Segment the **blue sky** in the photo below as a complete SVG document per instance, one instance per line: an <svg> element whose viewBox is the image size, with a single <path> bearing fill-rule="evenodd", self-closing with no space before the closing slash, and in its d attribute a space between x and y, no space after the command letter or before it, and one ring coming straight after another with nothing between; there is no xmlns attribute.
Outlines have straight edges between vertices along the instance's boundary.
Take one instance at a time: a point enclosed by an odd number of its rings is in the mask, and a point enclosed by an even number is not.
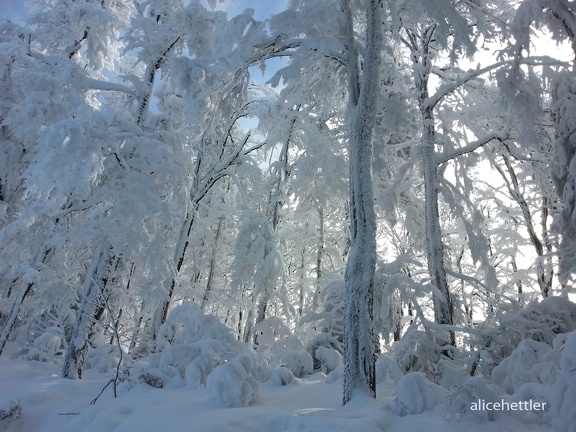
<svg viewBox="0 0 576 432"><path fill-rule="evenodd" d="M0 19L8 19L16 21L23 17L25 13L25 0L0 0Z"/></svg>
<svg viewBox="0 0 576 432"><path fill-rule="evenodd" d="M261 20L281 11L285 9L287 1L285 0L227 0L222 4L218 4L218 9L228 12L230 16L234 16L240 13L244 10L250 8L254 9L256 19Z"/></svg>
<svg viewBox="0 0 576 432"><path fill-rule="evenodd" d="M255 13L255 18L261 20L286 8L287 0L227 0L223 3L218 5L218 9L228 12L230 16L236 15L248 8L254 9ZM21 18L25 15L25 0L0 0L0 19L6 19L17 20Z"/></svg>

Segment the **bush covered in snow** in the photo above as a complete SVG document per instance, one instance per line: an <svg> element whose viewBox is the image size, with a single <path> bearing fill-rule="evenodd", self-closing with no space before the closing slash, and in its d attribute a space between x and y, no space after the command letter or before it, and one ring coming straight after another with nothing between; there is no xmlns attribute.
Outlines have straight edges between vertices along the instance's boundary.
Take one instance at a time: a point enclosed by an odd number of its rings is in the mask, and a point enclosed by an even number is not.
<svg viewBox="0 0 576 432"><path fill-rule="evenodd" d="M396 381L396 411L401 415L416 414L433 409L441 404L449 414L472 417L482 421L497 420L500 411L477 405L480 400L484 403L502 403L508 406L523 406L528 403L538 404L539 409L503 409L506 415L514 417L524 423L549 423L559 432L576 432L576 375L576 330L576 305L562 297L551 297L504 318L496 328L480 328L479 337L475 342L483 341L484 345L469 357L465 352L453 351L454 359L445 356L437 340L432 333L422 331L414 327L407 332L402 340L394 345L389 353L380 356L377 369L381 380ZM470 359L474 359L479 368L471 367Z"/></svg>
<svg viewBox="0 0 576 432"><path fill-rule="evenodd" d="M267 382L277 385L284 386L291 384L298 384L299 382L297 378L293 374L291 370L285 367L280 367L275 369L271 372L269 380Z"/></svg>
<svg viewBox="0 0 576 432"><path fill-rule="evenodd" d="M252 374L253 363L250 357L246 355L240 355L229 362L220 365L213 370L207 378L206 385L212 396L216 398L227 407L242 407L248 406L253 397L259 392L259 386Z"/></svg>
<svg viewBox="0 0 576 432"><path fill-rule="evenodd" d="M564 344L559 351L559 359L557 367L558 371L555 384L551 388L549 392L549 398L551 405L551 415L552 425L559 431L572 432L576 432L576 332L572 332L566 339Z"/></svg>
<svg viewBox="0 0 576 432"><path fill-rule="evenodd" d="M321 359L317 358L316 355L319 347L323 347L334 350L343 355L344 319L344 292L345 288L343 280L337 280L326 285L322 291L321 295L322 305L322 312L309 311L302 319L299 324L315 323L316 328L320 329L320 333L317 334L311 339L306 348L312 357L314 370L319 370L323 367Z"/></svg>
<svg viewBox="0 0 576 432"><path fill-rule="evenodd" d="M563 297L554 296L546 298L523 309L519 313L508 316L504 315L499 318L500 323L493 328L489 322L486 327L479 327L480 335L470 339L471 344L477 347L476 359L471 369L475 370L477 365L484 376L491 376L493 369L497 366L515 350L525 338L551 345L558 334L568 333L576 330L576 304Z"/></svg>
<svg viewBox="0 0 576 432"><path fill-rule="evenodd" d="M320 363L322 372L329 374L337 368L342 365L342 355L337 350L323 346L319 346L315 352L315 357Z"/></svg>
<svg viewBox="0 0 576 432"><path fill-rule="evenodd" d="M274 351L270 353L270 359L273 364L275 363L290 370L296 377L303 377L312 373L313 371L313 360L310 354L306 351L290 350L283 350L281 351Z"/></svg>
<svg viewBox="0 0 576 432"><path fill-rule="evenodd" d="M429 375L435 373L438 362L445 357L444 347L448 346L450 338L448 332L429 329L426 331L420 329L416 326L410 326L400 342L395 343L391 352L391 356L403 373L414 372L422 372ZM442 344L438 341L446 341L446 344ZM451 347L451 351L455 350Z"/></svg>
<svg viewBox="0 0 576 432"><path fill-rule="evenodd" d="M447 394L447 390L427 380L424 373L414 372L406 375L399 379L396 386L396 412L402 416L422 413L425 411L434 409L437 405Z"/></svg>
<svg viewBox="0 0 576 432"><path fill-rule="evenodd" d="M492 380L507 392L512 393L523 384L536 382L541 383L546 382L546 377L542 375L545 371L542 366L548 353L552 351L552 347L548 344L530 339L523 339L510 356L502 361L492 372Z"/></svg>
<svg viewBox="0 0 576 432"><path fill-rule="evenodd" d="M483 420L495 420L497 412L493 410L486 410L485 405L473 406L480 401L488 403L494 403L501 399L496 390L489 385L486 381L479 377L472 377L467 380L463 386L456 388L451 396L450 407L452 413L459 414L468 414Z"/></svg>
<svg viewBox="0 0 576 432"><path fill-rule="evenodd" d="M195 303L186 302L172 310L166 321L161 327L157 340L157 352L148 356L145 361L142 372L156 377L165 383L178 386L186 384L196 388L204 385L207 377L217 365L224 363L241 354L250 352L246 345L236 340L228 328L223 325L217 318L211 315L204 314Z"/></svg>

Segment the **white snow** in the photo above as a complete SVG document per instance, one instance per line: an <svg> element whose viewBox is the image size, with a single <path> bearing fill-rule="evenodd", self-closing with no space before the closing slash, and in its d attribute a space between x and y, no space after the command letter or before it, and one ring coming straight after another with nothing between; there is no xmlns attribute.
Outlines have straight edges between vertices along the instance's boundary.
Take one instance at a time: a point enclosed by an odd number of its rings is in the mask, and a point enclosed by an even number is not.
<svg viewBox="0 0 576 432"><path fill-rule="evenodd" d="M407 375L399 381L397 396L413 415L400 416L395 409L395 385L383 379L379 380L377 401L362 397L356 398L342 408L342 377L328 381L325 374L317 373L300 379L289 378L290 372L284 368L276 369L268 382L257 384L259 391L254 392L250 369L257 367L246 354L215 368L208 378L208 386L168 386L155 388L141 381L120 384L116 400L109 386L95 404L90 404L112 376L110 372L103 374L91 369L86 371L82 380L71 380L60 377L60 367L52 363L10 359L15 347L10 343L0 361L0 412L18 406L21 414L0 421L0 429L15 432L109 432L151 432L160 430L205 432L240 431L280 432L284 431L333 432L405 432L409 431L456 432L473 428L475 432L526 431L573 431L573 407L576 400L574 380L568 368L573 368L576 336L572 334L562 354L560 368L564 380L553 389L554 396L564 402L557 405L556 430L546 423L502 413L487 421L480 415L463 415L454 395L425 379L423 374L415 373ZM465 398L491 397L495 394L480 379L470 379L460 391L460 405ZM219 392L227 400L248 405L240 408L225 408ZM289 385L281 383L290 379L297 380ZM238 385L242 385L242 393L237 392Z"/></svg>
<svg viewBox="0 0 576 432"><path fill-rule="evenodd" d="M259 390L259 386L256 380L252 375L253 362L248 355L241 355L228 363L222 364L213 370L207 378L206 385L212 396L218 399L224 406L231 407L237 407L248 406Z"/></svg>
<svg viewBox="0 0 576 432"><path fill-rule="evenodd" d="M396 403L396 411L402 416L421 413L425 411L434 409L442 397L446 395L446 390L439 386L427 380L422 372L413 372L404 376L398 380L396 394L397 394Z"/></svg>

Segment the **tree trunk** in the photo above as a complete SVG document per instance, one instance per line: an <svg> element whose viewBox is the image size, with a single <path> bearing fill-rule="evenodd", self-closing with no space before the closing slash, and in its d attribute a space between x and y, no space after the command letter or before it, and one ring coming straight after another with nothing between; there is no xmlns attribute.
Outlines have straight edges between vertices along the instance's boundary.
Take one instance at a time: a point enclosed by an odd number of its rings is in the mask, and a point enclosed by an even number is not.
<svg viewBox="0 0 576 432"><path fill-rule="evenodd" d="M368 0L367 5L366 55L365 53L362 82L359 81L359 57L355 47L352 17L349 0L343 0L342 6L345 22L344 41L348 56L347 67L349 86L349 105L351 118L350 160L350 179L351 246L345 273L344 368L343 404L347 403L359 392L376 397L375 366L375 352L373 322L374 280L376 257L376 224L372 185L372 170L373 134L379 81L381 25L379 0Z"/></svg>
<svg viewBox="0 0 576 432"><path fill-rule="evenodd" d="M296 116L291 121L289 132L284 144L280 155L279 166L277 170L276 186L274 190L270 195L270 202L272 206L270 217L271 217L272 231L276 232L280 219L280 210L283 205L283 186L287 181L290 174L288 161L289 147L296 121ZM266 318L266 312L271 298L270 287L266 287L260 298L257 311L255 325L257 325ZM254 344L258 344L256 333L254 336Z"/></svg>
<svg viewBox="0 0 576 432"><path fill-rule="evenodd" d="M0 333L0 356L8 340L10 334L17 320L20 310L22 303L33 287L33 283L23 284L14 300L6 321Z"/></svg>
<svg viewBox="0 0 576 432"><path fill-rule="evenodd" d="M576 83L576 79L567 74L560 77L553 94L553 114L556 125L555 150L557 162L564 162L565 166L554 166L553 175L563 207L556 221L560 233L558 278L561 285L562 296L567 297L573 281L573 277L576 267L576 224L574 216L576 212L576 176L572 167L576 164L576 147L574 137L576 131L572 121L565 117L569 116L575 95L572 91Z"/></svg>
<svg viewBox="0 0 576 432"><path fill-rule="evenodd" d="M315 288L312 305L312 309L315 311L317 310L322 287L321 281L322 273L322 262L324 251L324 210L322 206L319 206L317 210L319 218L319 235L317 247L316 271L316 275Z"/></svg>
<svg viewBox="0 0 576 432"><path fill-rule="evenodd" d="M411 43L415 85L419 95L418 101L423 127L422 140L422 158L425 195L425 209L426 243L428 268L432 284L440 293L433 296L435 323L453 325L453 308L446 275L444 259L444 253L439 212L438 197L439 180L435 152L435 129L433 107L429 100L428 83L431 67L429 51L429 46L434 34L436 26L435 24L428 24L420 35L409 32ZM455 334L450 331L451 343L455 344Z"/></svg>
<svg viewBox="0 0 576 432"><path fill-rule="evenodd" d="M113 258L111 255L111 248L101 245L94 254L89 268L86 274L84 284L84 298L81 308L78 312L77 322L70 341L68 347L65 357L62 375L67 378L76 379L80 379L82 374L84 360L89 347L89 341L93 326L101 306L101 298L109 281Z"/></svg>
<svg viewBox="0 0 576 432"><path fill-rule="evenodd" d="M1 355L19 315L22 303L32 290L34 283L27 283L22 285L14 300L7 319L4 324L0 333L0 355ZM52 252L53 248L48 248L43 252L41 261L43 265ZM7 297L10 297L11 293L11 286L7 293Z"/></svg>
<svg viewBox="0 0 576 432"><path fill-rule="evenodd" d="M205 312L206 305L208 301L211 294L216 262L218 246L223 224L224 216L218 218L218 223L215 235L214 242L207 281L205 292L200 305L200 309Z"/></svg>

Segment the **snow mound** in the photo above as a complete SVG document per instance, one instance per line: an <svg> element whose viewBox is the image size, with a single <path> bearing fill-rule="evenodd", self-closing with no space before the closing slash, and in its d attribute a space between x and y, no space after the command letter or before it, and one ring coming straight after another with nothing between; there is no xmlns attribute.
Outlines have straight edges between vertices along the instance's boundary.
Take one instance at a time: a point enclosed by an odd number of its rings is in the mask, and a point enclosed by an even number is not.
<svg viewBox="0 0 576 432"><path fill-rule="evenodd" d="M201 340L212 339L220 341L224 346L233 347L238 347L240 344L228 328L217 319L214 315L204 314L196 304L192 302L185 302L171 311L165 323L161 327L157 339L157 351L161 351L171 346L176 345L200 341Z"/></svg>
<svg viewBox="0 0 576 432"><path fill-rule="evenodd" d="M313 372L313 361L312 357L308 352L293 350L284 350L280 351L275 351L271 352L272 360L279 362L280 366L283 366L289 369L296 377L300 378L309 375Z"/></svg>
<svg viewBox="0 0 576 432"><path fill-rule="evenodd" d="M150 374L169 385L180 386L186 385L196 388L203 387L208 376L217 365L227 362L236 356L248 352L247 346L236 340L228 328L223 325L215 316L204 314L197 305L191 302L186 302L172 310L166 321L160 329L157 346L157 352L148 356L146 364L141 372Z"/></svg>
<svg viewBox="0 0 576 432"><path fill-rule="evenodd" d="M220 365L213 370L207 378L206 382L207 388L212 396L219 400L223 404L228 407L244 407L248 406L253 397L258 393L259 389L258 383L251 374L253 365L252 361L248 355L241 355L227 363Z"/></svg>
<svg viewBox="0 0 576 432"><path fill-rule="evenodd" d="M496 419L497 411L486 409L486 403L493 403L501 400L496 391L491 387L480 377L470 377L465 384L457 389L452 396L450 406L451 411L456 414L467 414L478 418L483 421L487 420L492 421ZM479 403L480 400L484 403Z"/></svg>
<svg viewBox="0 0 576 432"><path fill-rule="evenodd" d="M280 367L271 372L268 382L276 385L285 386L291 384L299 384L298 379L293 375L292 371L285 367Z"/></svg>
<svg viewBox="0 0 576 432"><path fill-rule="evenodd" d="M334 349L323 346L319 346L315 351L315 355L316 359L320 362L322 372L329 374L341 365L342 365L342 356L339 352Z"/></svg>
<svg viewBox="0 0 576 432"><path fill-rule="evenodd" d="M523 339L510 356L502 361L492 372L492 380L510 394L514 393L522 384L529 383L543 383L546 381L542 374L543 369L542 365L544 362L547 354L552 350L551 346L545 343L529 339Z"/></svg>
<svg viewBox="0 0 576 432"><path fill-rule="evenodd" d="M576 369L576 331L568 335L564 345L560 351L560 356L558 366L558 372L556 382L550 390L549 396L551 402L552 426L559 431L572 432L576 432L576 375L574 372Z"/></svg>
<svg viewBox="0 0 576 432"><path fill-rule="evenodd" d="M563 297L555 296L551 297L547 297L537 304L524 310L520 315L522 318L533 321L532 339L551 344L557 334L571 332L576 330L576 304Z"/></svg>
<svg viewBox="0 0 576 432"><path fill-rule="evenodd" d="M434 409L441 400L445 398L447 394L447 390L438 385L427 380L424 373L418 372L411 372L399 379L396 386L396 411L399 415L403 416L415 414L419 414L425 411Z"/></svg>

